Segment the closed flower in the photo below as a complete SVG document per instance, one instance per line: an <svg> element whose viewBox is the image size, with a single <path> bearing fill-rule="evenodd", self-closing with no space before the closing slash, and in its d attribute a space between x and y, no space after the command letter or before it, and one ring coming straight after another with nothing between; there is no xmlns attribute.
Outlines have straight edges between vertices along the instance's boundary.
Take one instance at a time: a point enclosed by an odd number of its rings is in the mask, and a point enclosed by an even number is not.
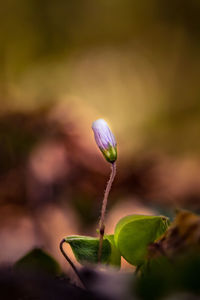
<svg viewBox="0 0 200 300"><path fill-rule="evenodd" d="M116 161L117 157L117 146L115 138L108 125L105 120L101 119L97 119L99 120L94 121L92 125L92 130L93 128L95 140L99 148L108 162L113 163Z"/></svg>

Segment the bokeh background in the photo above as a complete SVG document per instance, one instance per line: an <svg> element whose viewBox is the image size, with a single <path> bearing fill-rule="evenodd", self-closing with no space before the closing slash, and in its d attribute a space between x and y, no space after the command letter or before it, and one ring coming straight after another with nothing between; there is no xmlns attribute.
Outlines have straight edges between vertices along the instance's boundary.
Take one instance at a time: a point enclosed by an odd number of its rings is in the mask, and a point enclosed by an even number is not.
<svg viewBox="0 0 200 300"><path fill-rule="evenodd" d="M10 0L1 2L0 19L0 194L0 263L12 263L34 247L42 247L57 258L64 268L68 268L58 249L59 242L65 235L80 234L96 235L102 198L110 167L101 154L94 142L91 125L94 120L101 117L109 123L116 137L118 144L118 173L110 196L107 215L107 232L112 233L117 222L122 216L133 213L162 214L172 216L175 209L180 207L200 211L200 137L200 2L196 0L151 0L147 1L131 0L79 0L75 1L63 0L56 1L50 0Z"/></svg>

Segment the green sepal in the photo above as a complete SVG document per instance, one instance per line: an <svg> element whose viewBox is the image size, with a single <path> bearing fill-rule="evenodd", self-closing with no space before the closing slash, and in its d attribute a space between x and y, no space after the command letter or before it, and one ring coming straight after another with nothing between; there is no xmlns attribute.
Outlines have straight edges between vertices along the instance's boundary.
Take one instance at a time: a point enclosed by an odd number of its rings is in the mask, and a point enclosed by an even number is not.
<svg viewBox="0 0 200 300"><path fill-rule="evenodd" d="M117 147L113 147L112 145L109 145L108 149L104 149L100 148L101 151L108 162L113 163L116 161L117 157Z"/></svg>

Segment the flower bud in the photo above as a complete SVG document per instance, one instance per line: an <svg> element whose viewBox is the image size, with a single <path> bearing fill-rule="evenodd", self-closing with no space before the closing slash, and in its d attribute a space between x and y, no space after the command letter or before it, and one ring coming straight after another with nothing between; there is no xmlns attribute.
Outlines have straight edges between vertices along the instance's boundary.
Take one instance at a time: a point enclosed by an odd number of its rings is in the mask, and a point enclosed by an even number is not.
<svg viewBox="0 0 200 300"><path fill-rule="evenodd" d="M104 119L99 119L95 121L94 121L92 125L92 130L93 128L95 140L97 144L107 161L111 163L115 162L117 158L117 146L115 138L107 124Z"/></svg>

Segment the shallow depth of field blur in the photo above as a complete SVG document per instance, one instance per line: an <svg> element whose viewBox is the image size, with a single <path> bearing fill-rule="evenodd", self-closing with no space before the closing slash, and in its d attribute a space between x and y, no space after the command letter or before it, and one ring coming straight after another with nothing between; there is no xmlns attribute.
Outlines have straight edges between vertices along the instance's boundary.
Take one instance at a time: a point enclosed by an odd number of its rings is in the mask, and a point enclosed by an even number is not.
<svg viewBox="0 0 200 300"><path fill-rule="evenodd" d="M152 0L148 1L114 0L59 1L12 0L1 2L0 19L0 240L0 263L11 263L15 261L35 246L42 247L54 256L64 268L68 267L58 249L59 241L66 235L79 234L95 236L104 188L109 175L110 167L96 146L91 128L92 122L98 118L104 118L110 125L117 139L118 147L117 175L109 199L106 221L106 233L112 233L117 222L123 216L136 213L173 215L174 209L181 207L200 212L200 28L200 2L196 0L187 1L171 0Z"/></svg>

